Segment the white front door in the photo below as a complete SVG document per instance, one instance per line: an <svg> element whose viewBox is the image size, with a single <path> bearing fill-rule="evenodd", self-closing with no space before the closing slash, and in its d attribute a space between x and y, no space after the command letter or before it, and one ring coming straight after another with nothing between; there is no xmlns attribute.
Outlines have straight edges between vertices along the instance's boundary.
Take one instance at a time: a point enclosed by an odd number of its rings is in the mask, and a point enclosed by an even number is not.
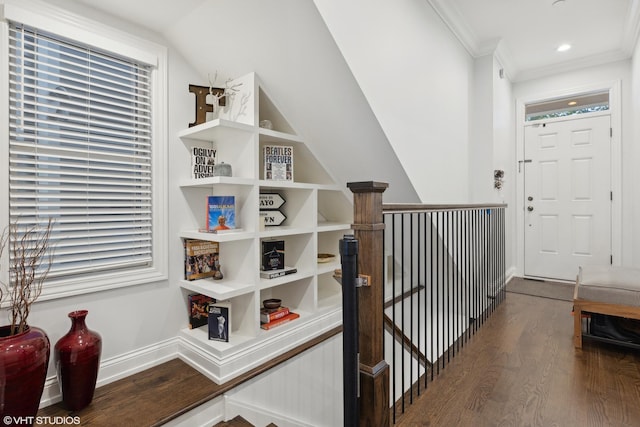
<svg viewBox="0 0 640 427"><path fill-rule="evenodd" d="M542 124L525 126L524 153L524 198L524 220L525 261L524 274L528 276L567 280L575 280L579 265L610 265L611 253L611 156L610 115L574 118Z"/></svg>

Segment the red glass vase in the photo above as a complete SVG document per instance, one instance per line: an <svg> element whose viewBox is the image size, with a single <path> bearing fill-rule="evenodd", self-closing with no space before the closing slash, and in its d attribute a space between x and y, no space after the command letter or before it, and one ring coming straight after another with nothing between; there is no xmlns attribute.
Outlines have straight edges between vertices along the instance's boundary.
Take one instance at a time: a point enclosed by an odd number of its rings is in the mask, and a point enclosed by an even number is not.
<svg viewBox="0 0 640 427"><path fill-rule="evenodd" d="M99 366L102 346L102 340L99 334L88 329L85 320L88 310L79 310L68 314L72 324L68 333L57 341L54 348L54 358L58 380L61 389L63 406L68 410L77 411L89 405L93 399Z"/></svg>
<svg viewBox="0 0 640 427"><path fill-rule="evenodd" d="M35 327L28 327L25 332L14 335L10 335L11 326L1 326L0 331L0 421L8 417L21 417L24 425L30 425L27 420L35 420L44 388L50 353L50 343L45 331Z"/></svg>

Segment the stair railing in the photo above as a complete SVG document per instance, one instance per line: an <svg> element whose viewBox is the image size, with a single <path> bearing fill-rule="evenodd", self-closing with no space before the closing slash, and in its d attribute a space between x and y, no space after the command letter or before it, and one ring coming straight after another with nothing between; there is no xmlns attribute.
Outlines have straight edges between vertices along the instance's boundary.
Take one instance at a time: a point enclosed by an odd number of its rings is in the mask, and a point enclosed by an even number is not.
<svg viewBox="0 0 640 427"><path fill-rule="evenodd" d="M388 186L384 183L360 182L347 185L354 195L354 238L359 241L358 272L367 278L368 286L358 287L359 312L360 402L359 409L361 426L389 426L419 396L455 356L505 297L505 204L443 205L403 204L382 204L382 194Z"/></svg>

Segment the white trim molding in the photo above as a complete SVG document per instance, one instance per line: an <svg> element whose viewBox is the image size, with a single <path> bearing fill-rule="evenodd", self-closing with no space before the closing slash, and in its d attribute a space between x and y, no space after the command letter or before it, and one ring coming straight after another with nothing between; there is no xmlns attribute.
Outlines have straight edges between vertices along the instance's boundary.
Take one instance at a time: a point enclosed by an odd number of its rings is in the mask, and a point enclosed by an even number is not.
<svg viewBox="0 0 640 427"><path fill-rule="evenodd" d="M7 59L9 54L7 20L15 21L118 54L153 66L151 81L152 93L152 138L153 142L152 169L153 236L152 245L153 260L151 265L131 270L96 274L91 277L67 277L48 280L39 299L43 301L135 285L160 282L168 279L169 254L168 249L169 212L168 197L168 53L167 47L73 13L39 0L0 0L0 56ZM0 158L7 159L7 167L0 167L0 200L9 200L8 154L8 136L0 139ZM4 103L0 107L0 135L7 136L9 132L9 106ZM7 67L0 69L0 99L8 99L9 71ZM9 222L8 203L0 204L0 226ZM0 275L7 271L8 260L4 257L0 262Z"/></svg>

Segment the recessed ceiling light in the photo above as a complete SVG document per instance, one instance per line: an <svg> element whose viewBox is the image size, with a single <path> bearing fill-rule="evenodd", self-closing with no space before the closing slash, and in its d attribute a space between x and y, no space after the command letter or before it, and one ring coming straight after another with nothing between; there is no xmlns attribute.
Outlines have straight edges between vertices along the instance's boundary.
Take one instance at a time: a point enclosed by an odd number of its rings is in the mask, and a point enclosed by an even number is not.
<svg viewBox="0 0 640 427"><path fill-rule="evenodd" d="M577 102L575 101L572 101L568 102L568 104L569 106L573 106L577 105Z"/></svg>
<svg viewBox="0 0 640 427"><path fill-rule="evenodd" d="M570 48L571 50L571 45L569 44L561 44L557 49L558 52L564 52L569 50Z"/></svg>

